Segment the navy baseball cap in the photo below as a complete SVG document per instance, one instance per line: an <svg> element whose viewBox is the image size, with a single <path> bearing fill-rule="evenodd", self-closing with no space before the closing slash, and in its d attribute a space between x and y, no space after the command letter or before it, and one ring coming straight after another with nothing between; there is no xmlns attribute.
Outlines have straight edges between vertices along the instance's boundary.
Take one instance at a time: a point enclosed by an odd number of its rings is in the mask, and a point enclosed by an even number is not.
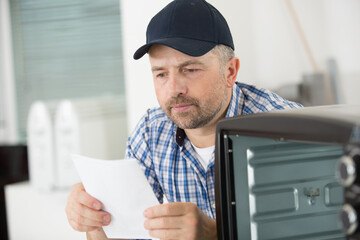
<svg viewBox="0 0 360 240"><path fill-rule="evenodd" d="M133 57L137 60L147 53L153 44L158 44L165 45L188 55L196 57L204 55L217 45L222 44L231 47L234 51L234 46L230 30L226 21L218 10L204 0L175 0L170 3L152 18L147 28L146 37L146 44L139 48L135 53Z"/></svg>

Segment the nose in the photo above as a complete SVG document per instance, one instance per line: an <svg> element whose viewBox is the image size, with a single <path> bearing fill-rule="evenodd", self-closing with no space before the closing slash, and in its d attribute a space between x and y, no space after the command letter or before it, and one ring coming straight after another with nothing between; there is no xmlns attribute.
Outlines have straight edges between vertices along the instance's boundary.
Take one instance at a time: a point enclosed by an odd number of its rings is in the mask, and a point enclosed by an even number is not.
<svg viewBox="0 0 360 240"><path fill-rule="evenodd" d="M170 92L171 96L175 96L184 95L188 92L187 91L186 79L178 73L171 73L169 77L169 82L168 80Z"/></svg>

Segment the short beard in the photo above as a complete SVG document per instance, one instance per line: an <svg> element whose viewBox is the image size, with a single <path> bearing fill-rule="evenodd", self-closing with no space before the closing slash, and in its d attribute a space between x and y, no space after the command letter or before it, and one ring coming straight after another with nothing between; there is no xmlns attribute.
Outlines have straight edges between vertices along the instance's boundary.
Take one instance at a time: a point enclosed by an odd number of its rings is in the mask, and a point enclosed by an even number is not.
<svg viewBox="0 0 360 240"><path fill-rule="evenodd" d="M165 108L163 108L166 114L169 118L171 120L180 128L185 129L194 129L203 127L212 121L220 111L224 105L226 101L226 90L225 95L221 103L215 110L208 105L207 105L202 108L200 108L198 100L193 98L181 96L175 97L170 100L166 105ZM200 111L184 112L180 112L176 114L177 116L172 115L171 110L174 104L192 104L196 108L200 109Z"/></svg>

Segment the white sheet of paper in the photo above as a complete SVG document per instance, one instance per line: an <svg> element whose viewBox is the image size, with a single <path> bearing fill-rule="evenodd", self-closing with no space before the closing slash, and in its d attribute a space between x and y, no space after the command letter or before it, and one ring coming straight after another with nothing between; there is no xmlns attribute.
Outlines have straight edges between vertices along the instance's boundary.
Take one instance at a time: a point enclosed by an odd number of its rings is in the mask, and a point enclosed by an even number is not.
<svg viewBox="0 0 360 240"><path fill-rule="evenodd" d="M143 172L135 159L115 160L100 160L78 155L71 155L74 163L86 191L91 195L103 203L103 209L111 214L111 223L107 226L103 227L104 231L108 238L119 238L132 239L136 238L145 239L153 239L144 227L145 218L142 213L146 208L160 204L157 199Z"/></svg>

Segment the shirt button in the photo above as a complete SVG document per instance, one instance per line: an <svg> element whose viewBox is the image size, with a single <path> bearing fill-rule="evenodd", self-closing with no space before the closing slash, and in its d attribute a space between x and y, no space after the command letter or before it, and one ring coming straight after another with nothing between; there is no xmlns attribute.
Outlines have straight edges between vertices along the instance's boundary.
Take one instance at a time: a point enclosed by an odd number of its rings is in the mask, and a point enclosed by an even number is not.
<svg viewBox="0 0 360 240"><path fill-rule="evenodd" d="M214 210L216 207L215 203L214 203L211 205Z"/></svg>

